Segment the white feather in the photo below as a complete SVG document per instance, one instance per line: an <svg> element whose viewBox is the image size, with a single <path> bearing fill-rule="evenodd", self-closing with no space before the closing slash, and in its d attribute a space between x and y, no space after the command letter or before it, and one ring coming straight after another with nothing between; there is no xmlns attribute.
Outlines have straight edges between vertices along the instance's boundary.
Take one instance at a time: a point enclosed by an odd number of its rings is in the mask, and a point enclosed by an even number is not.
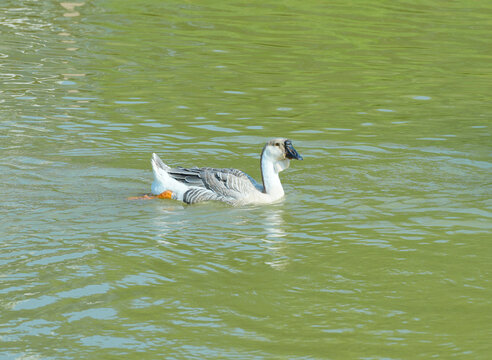
<svg viewBox="0 0 492 360"><path fill-rule="evenodd" d="M154 175L154 180L151 187L151 191L153 195L158 195L167 190L171 190L173 194L177 200L183 200L183 195L190 188L186 185L174 179L170 176L166 170L171 169L166 165L164 164L157 154L153 153L151 161L153 171Z"/></svg>

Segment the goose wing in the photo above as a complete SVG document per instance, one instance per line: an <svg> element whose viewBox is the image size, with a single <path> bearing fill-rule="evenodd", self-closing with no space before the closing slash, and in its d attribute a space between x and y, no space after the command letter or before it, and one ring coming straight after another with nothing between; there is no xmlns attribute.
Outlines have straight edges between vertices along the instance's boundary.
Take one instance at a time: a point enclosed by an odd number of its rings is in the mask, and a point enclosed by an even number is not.
<svg viewBox="0 0 492 360"><path fill-rule="evenodd" d="M232 203L238 199L246 197L250 194L258 191L262 191L262 186L255 181L248 175L240 170L234 169L200 168L195 167L189 169L179 167L168 171L173 178L190 186L190 190L187 191L184 196L184 201L188 203L195 203L204 201L217 200Z"/></svg>

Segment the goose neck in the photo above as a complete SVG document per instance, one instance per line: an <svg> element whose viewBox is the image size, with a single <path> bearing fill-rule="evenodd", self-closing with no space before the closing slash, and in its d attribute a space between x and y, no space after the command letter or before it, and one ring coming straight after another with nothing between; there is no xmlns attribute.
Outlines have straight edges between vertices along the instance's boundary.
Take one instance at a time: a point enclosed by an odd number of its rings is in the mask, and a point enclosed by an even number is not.
<svg viewBox="0 0 492 360"><path fill-rule="evenodd" d="M262 156L261 161L261 168L264 192L269 195L275 198L280 198L284 196L284 191L282 185L280 181L279 174L275 167L275 162L268 158Z"/></svg>

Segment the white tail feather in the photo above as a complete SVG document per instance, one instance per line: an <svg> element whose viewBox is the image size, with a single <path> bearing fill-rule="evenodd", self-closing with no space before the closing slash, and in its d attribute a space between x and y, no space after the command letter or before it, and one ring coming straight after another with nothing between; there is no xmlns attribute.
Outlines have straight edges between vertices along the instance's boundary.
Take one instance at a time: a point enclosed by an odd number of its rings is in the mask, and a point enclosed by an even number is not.
<svg viewBox="0 0 492 360"><path fill-rule="evenodd" d="M151 187L151 191L153 195L158 195L167 190L172 191L173 195L178 200L183 200L183 196L185 192L189 189L186 185L174 179L168 174L167 170L170 170L170 167L163 163L157 154L153 153L151 161L153 171L154 175L154 180Z"/></svg>

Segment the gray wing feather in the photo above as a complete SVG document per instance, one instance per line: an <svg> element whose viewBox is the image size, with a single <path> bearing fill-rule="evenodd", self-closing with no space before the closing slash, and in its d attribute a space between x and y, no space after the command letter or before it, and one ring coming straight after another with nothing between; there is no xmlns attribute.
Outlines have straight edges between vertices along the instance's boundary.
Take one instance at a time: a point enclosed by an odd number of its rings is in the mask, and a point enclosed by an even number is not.
<svg viewBox="0 0 492 360"><path fill-rule="evenodd" d="M192 188L186 192L183 197L183 201L189 204L193 204L206 201L220 201L232 204L236 203L234 198L219 195L211 190L203 188Z"/></svg>
<svg viewBox="0 0 492 360"><path fill-rule="evenodd" d="M249 177L245 175L242 171L235 169L220 169L220 172L216 169L202 170L202 175L207 188L212 190L217 193L228 197L239 198L246 196L252 192L257 192L256 188L251 181Z"/></svg>
<svg viewBox="0 0 492 360"><path fill-rule="evenodd" d="M178 168L169 170L169 174L178 181L183 182L193 187L184 194L184 201L190 204L205 201L216 200L231 203L246 196L252 192L262 191L262 187L248 175L241 171L236 169L197 168L185 169L187 168Z"/></svg>
<svg viewBox="0 0 492 360"><path fill-rule="evenodd" d="M205 186L201 177L200 172L201 169L195 167L190 169L179 167L168 170L169 175L175 179L183 183L193 186L205 187Z"/></svg>

